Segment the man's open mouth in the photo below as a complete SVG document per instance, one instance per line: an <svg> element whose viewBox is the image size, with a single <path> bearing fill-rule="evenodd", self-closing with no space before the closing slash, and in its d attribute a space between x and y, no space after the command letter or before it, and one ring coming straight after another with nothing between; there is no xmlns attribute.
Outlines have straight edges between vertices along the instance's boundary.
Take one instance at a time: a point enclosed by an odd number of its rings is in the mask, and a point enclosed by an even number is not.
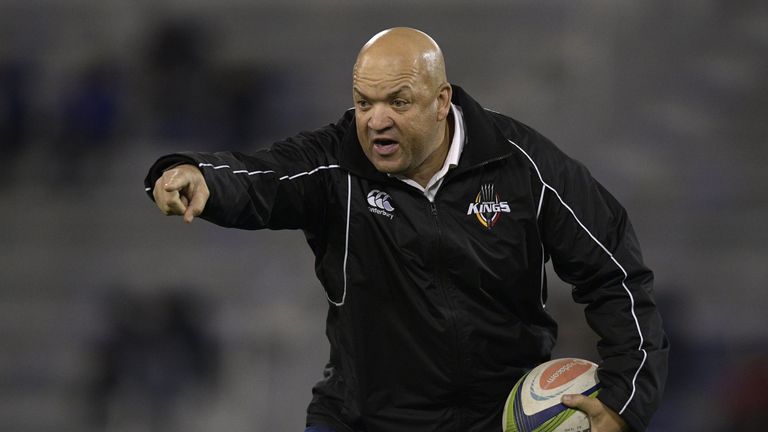
<svg viewBox="0 0 768 432"><path fill-rule="evenodd" d="M399 143L395 140L384 138L374 139L373 144L374 151L379 155L384 156L390 155L397 151Z"/></svg>

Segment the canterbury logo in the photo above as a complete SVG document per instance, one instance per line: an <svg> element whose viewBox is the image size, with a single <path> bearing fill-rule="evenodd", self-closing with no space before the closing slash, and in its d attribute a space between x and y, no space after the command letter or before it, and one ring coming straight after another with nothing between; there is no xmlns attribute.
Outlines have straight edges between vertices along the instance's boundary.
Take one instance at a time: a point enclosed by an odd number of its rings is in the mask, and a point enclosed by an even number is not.
<svg viewBox="0 0 768 432"><path fill-rule="evenodd" d="M486 228L491 229L498 221L502 213L509 213L511 210L507 201L501 201L499 195L495 193L493 184L487 184L482 186L480 191L476 196L474 202L470 203L467 211L467 215L475 215L478 221Z"/></svg>
<svg viewBox="0 0 768 432"><path fill-rule="evenodd" d="M395 209L390 201L391 199L387 193L374 189L369 192L367 196L367 201L369 205L369 212L374 213L388 217L391 221L394 217L392 213Z"/></svg>

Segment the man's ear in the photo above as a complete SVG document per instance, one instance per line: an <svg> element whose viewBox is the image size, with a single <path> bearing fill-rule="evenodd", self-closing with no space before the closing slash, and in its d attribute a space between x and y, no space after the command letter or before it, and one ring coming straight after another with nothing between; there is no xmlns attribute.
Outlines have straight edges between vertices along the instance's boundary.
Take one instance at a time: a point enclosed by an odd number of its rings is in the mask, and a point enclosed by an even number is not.
<svg viewBox="0 0 768 432"><path fill-rule="evenodd" d="M446 119L450 111L450 108L452 96L452 89L449 83L444 83L440 88L437 97L438 108L437 111L438 116L437 120L442 121Z"/></svg>

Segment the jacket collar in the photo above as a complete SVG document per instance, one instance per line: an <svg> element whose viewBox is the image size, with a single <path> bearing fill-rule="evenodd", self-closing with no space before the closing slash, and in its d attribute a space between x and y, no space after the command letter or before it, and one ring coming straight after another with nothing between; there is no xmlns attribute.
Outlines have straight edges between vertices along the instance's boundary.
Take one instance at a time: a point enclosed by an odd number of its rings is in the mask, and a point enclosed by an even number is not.
<svg viewBox="0 0 768 432"><path fill-rule="evenodd" d="M452 85L453 93L452 102L461 107L465 124L465 144L458 167L454 171L464 171L491 161L508 156L512 149L496 125L488 112L459 86ZM356 129L354 121L354 110L352 109L345 114L345 119L349 115L350 126L342 139L342 145L340 157L340 164L343 168L356 175L384 182L391 180L386 174L379 172L364 154L357 138Z"/></svg>

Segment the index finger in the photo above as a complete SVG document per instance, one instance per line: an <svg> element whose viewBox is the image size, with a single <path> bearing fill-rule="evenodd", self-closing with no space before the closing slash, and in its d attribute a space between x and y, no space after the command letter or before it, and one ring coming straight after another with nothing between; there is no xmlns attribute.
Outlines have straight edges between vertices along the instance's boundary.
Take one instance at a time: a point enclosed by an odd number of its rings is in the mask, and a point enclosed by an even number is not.
<svg viewBox="0 0 768 432"><path fill-rule="evenodd" d="M193 219L201 214L205 206L209 196L209 192L207 188L204 184L202 188L197 188L193 192L187 208L184 215L184 219L186 223L191 223Z"/></svg>
<svg viewBox="0 0 768 432"><path fill-rule="evenodd" d="M189 183L189 180L183 176L181 170L176 168L172 168L164 172L161 178L163 184L163 188L166 192L170 192L177 191L181 189Z"/></svg>

